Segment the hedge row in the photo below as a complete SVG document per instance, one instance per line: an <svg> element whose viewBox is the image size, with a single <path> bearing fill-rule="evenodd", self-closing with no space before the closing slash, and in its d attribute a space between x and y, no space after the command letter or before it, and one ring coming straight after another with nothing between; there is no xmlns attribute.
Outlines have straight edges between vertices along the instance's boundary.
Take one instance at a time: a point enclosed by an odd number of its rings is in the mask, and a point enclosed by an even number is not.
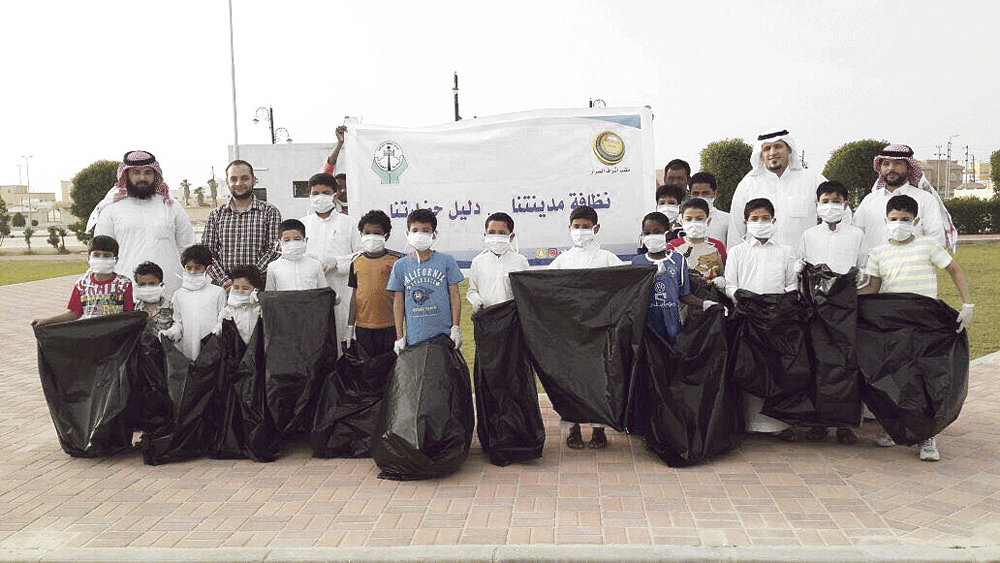
<svg viewBox="0 0 1000 563"><path fill-rule="evenodd" d="M995 234L1000 233L1000 199L995 197L989 201L977 198L955 198L945 201L945 205L950 214L959 234Z"/></svg>

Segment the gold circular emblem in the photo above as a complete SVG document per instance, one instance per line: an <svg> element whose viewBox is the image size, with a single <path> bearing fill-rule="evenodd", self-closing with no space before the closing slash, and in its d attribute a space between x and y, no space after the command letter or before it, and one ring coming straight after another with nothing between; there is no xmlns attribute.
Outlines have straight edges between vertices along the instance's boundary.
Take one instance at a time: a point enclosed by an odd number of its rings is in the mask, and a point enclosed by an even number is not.
<svg viewBox="0 0 1000 563"><path fill-rule="evenodd" d="M593 149L595 154L600 161L607 165L611 165L619 163L623 159L625 152L625 148L624 143L621 137L615 133L610 131L604 131L595 138Z"/></svg>

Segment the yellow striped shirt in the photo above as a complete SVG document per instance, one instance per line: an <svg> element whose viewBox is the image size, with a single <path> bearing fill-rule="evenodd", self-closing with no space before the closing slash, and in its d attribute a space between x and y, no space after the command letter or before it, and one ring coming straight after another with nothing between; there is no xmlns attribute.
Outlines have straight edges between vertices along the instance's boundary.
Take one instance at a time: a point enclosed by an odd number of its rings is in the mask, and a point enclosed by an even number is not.
<svg viewBox="0 0 1000 563"><path fill-rule="evenodd" d="M952 257L939 243L932 239L918 236L908 243L901 245L886 243L876 247L870 252L866 270L869 275L881 278L882 282L880 293L914 293L937 299L937 279L934 267L945 268L951 263Z"/></svg>

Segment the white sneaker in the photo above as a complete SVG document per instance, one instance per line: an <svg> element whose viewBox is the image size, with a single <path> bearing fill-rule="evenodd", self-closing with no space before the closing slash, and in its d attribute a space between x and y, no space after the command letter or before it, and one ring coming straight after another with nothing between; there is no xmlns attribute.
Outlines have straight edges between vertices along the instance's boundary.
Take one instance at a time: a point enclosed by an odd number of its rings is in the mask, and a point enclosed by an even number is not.
<svg viewBox="0 0 1000 563"><path fill-rule="evenodd" d="M923 461L936 461L940 460L940 456L936 442L936 437L930 437L919 444L919 459Z"/></svg>
<svg viewBox="0 0 1000 563"><path fill-rule="evenodd" d="M882 432L875 437L874 442L877 445L883 447L891 447L895 446L894 440L890 437L888 433Z"/></svg>

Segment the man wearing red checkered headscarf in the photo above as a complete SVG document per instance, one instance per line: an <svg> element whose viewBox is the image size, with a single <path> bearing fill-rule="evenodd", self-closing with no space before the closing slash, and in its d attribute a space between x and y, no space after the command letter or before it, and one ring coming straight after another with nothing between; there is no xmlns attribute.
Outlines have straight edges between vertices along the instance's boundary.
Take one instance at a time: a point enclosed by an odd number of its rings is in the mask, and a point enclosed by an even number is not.
<svg viewBox="0 0 1000 563"><path fill-rule="evenodd" d="M148 260L155 263L164 271L164 298L169 300L180 284L180 276L183 270L180 261L180 252L195 242L193 227L184 208L171 197L160 167L153 155L145 151L131 151L125 154L117 172L117 182L95 209L88 223L88 229L93 224L95 235L107 235L117 239L120 249L115 271L132 279L135 266Z"/></svg>
<svg viewBox="0 0 1000 563"><path fill-rule="evenodd" d="M882 149L873 160L873 167L879 174L878 180L859 206L853 220L854 224L865 232L862 249L865 254L889 239L885 221L886 207L889 198L898 195L908 195L917 201L919 221L915 227L914 234L931 238L953 253L957 243L957 232L937 192L930 184L913 155L913 151L908 145L890 144Z"/></svg>

